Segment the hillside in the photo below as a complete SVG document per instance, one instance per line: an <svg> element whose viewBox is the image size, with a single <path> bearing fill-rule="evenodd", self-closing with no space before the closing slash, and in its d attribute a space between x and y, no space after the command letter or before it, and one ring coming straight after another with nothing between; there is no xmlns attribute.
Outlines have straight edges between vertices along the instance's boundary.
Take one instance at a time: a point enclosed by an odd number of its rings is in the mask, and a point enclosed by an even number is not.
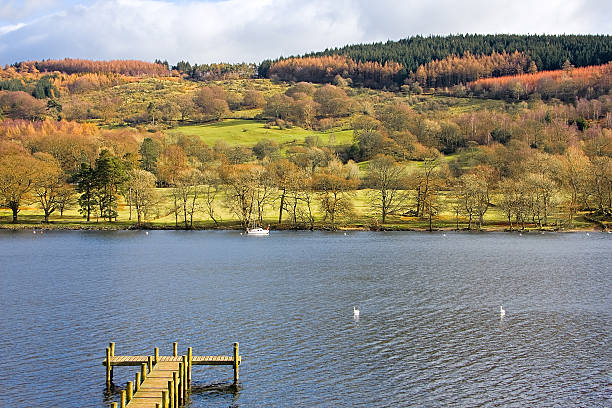
<svg viewBox="0 0 612 408"><path fill-rule="evenodd" d="M422 89L415 82L393 92L362 87L340 76L332 84L259 79L192 80L189 76L130 75L118 72L39 72L8 67L0 71L0 203L0 220L24 226L46 222L69 227L104 227L149 226L166 228L235 227L247 225L254 220L281 228L334 228L345 227L403 229L463 228L559 230L595 226L607 229L612 215L612 101L609 65L575 68L478 80L450 88ZM378 65L355 65L356 72L374 72ZM458 69L464 63L456 59L446 60Z"/></svg>

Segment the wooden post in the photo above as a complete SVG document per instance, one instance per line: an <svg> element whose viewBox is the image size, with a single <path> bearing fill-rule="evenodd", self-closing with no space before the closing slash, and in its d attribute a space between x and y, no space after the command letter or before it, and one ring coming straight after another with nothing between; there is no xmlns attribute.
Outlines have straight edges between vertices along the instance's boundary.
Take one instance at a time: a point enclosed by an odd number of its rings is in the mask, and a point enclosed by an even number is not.
<svg viewBox="0 0 612 408"><path fill-rule="evenodd" d="M156 347L154 349L154 362L156 365L159 361L159 349L160 348Z"/></svg>
<svg viewBox="0 0 612 408"><path fill-rule="evenodd" d="M160 408L160 404L158 403L155 404L156 408Z"/></svg>
<svg viewBox="0 0 612 408"><path fill-rule="evenodd" d="M167 390L163 390L162 393L162 408L169 408L168 403L168 392Z"/></svg>
<svg viewBox="0 0 612 408"><path fill-rule="evenodd" d="M168 394L169 402L168 407L171 408L175 408L174 403L174 387L173 382L174 381L170 380L168 382Z"/></svg>
<svg viewBox="0 0 612 408"><path fill-rule="evenodd" d="M233 361L234 373L234 385L238 385L239 377L239 364L238 360L239 354L239 343L235 341L234 346L233 355L234 363Z"/></svg>
<svg viewBox="0 0 612 408"><path fill-rule="evenodd" d="M106 381L107 389L109 389L110 391L112 379L111 376L111 363L110 359L111 355L111 352L109 347L107 347L106 350Z"/></svg>
<svg viewBox="0 0 612 408"><path fill-rule="evenodd" d="M188 390L187 379L187 368L188 364L187 359L188 361L187 356L184 355L182 359L182 379L183 393L185 400L187 397Z"/></svg>
<svg viewBox="0 0 612 408"><path fill-rule="evenodd" d="M126 400L128 403L132 400L133 396L133 385L132 381L128 381L127 384L126 389L127 391Z"/></svg>
<svg viewBox="0 0 612 408"><path fill-rule="evenodd" d="M189 347L188 350L188 378L187 380L189 389L191 389L191 376L192 358L192 347Z"/></svg>
<svg viewBox="0 0 612 408"><path fill-rule="evenodd" d="M111 358L115 356L115 344L114 342L110 342L109 345ZM110 376L111 384L113 380L114 372L111 364L110 372Z"/></svg>
<svg viewBox="0 0 612 408"><path fill-rule="evenodd" d="M187 366L186 362L187 360L187 356L183 356L183 361L181 364L181 393L183 397L183 405L185 405L185 401L187 400L187 376L186 372Z"/></svg>
<svg viewBox="0 0 612 408"><path fill-rule="evenodd" d="M178 354L177 353L178 344L179 343L175 342L173 344L173 355L175 358Z"/></svg>
<svg viewBox="0 0 612 408"><path fill-rule="evenodd" d="M135 374L135 392L139 392L138 391L140 388L141 380L140 382L141 374L142 373L138 372L136 373Z"/></svg>
<svg viewBox="0 0 612 408"><path fill-rule="evenodd" d="M173 378L172 383L173 381L174 402L174 406L177 408L179 407L178 401L179 403L178 387L178 383L177 372L175 371L173 371Z"/></svg>
<svg viewBox="0 0 612 408"><path fill-rule="evenodd" d="M184 377L185 370L184 372L185 368L184 362L183 362L179 363L179 375L180 387L179 393L181 406L185 404L185 375ZM183 357L183 361L185 360L184 355Z"/></svg>
<svg viewBox="0 0 612 408"><path fill-rule="evenodd" d="M148 368L148 369L149 374L152 370L153 365L152 362L152 356L148 356L147 362Z"/></svg>
<svg viewBox="0 0 612 408"><path fill-rule="evenodd" d="M121 408L125 408L126 406L126 394L125 390L122 390L121 393L120 406Z"/></svg>
<svg viewBox="0 0 612 408"><path fill-rule="evenodd" d="M178 396L177 400L178 406L179 406L183 405L182 400L182 395L181 375L181 371L182 367L180 362L179 365L177 373L177 396Z"/></svg>
<svg viewBox="0 0 612 408"><path fill-rule="evenodd" d="M110 404L110 408L117 408L117 404L118 403L114 402Z"/></svg>
<svg viewBox="0 0 612 408"><path fill-rule="evenodd" d="M146 364L147 363L141 363L141 375L142 381L145 381L147 377Z"/></svg>

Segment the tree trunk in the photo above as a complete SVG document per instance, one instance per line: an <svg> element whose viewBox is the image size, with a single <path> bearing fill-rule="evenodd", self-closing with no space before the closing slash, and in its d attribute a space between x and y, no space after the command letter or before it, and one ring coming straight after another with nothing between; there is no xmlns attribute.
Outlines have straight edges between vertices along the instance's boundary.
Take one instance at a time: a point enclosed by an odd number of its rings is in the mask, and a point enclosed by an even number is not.
<svg viewBox="0 0 612 408"><path fill-rule="evenodd" d="M175 227L178 228L178 212L177 199L175 194L174 199L174 203L175 221Z"/></svg>
<svg viewBox="0 0 612 408"><path fill-rule="evenodd" d="M382 197L382 223L385 224L386 222L387 209L386 194L384 190L381 195Z"/></svg>
<svg viewBox="0 0 612 408"><path fill-rule="evenodd" d="M284 205L284 201L285 197L286 189L283 189L282 191L280 203L279 214L278 222L280 226L282 223L282 218Z"/></svg>
<svg viewBox="0 0 612 408"><path fill-rule="evenodd" d="M19 212L18 204L14 202L9 203L9 205L12 211L12 223L17 223L18 221L18 210Z"/></svg>

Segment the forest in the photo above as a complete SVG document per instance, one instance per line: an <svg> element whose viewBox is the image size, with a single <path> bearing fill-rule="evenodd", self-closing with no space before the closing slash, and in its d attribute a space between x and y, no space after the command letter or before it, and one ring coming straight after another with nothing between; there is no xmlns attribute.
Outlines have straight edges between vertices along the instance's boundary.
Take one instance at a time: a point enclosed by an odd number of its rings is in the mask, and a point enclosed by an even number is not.
<svg viewBox="0 0 612 408"><path fill-rule="evenodd" d="M172 68L167 62L57 60L14 64L0 69L0 223L1 227L112 228L244 228L255 223L275 228L469 229L540 231L585 228L609 229L612 221L612 65L602 55L585 57L602 58L599 65L581 67L575 54L567 54L559 67L544 61L541 49L499 49L490 36L452 36L445 47L471 47L422 63L395 87L404 67L395 61L365 61L348 53L280 60L268 66L269 79L255 77L255 64L193 64L182 61ZM507 44L537 44L543 38L572 50L568 45L602 41L602 36L507 36ZM412 44L437 44L439 37L413 39ZM487 40L491 50L481 48Z"/></svg>
<svg viewBox="0 0 612 408"><path fill-rule="evenodd" d="M454 86L483 78L525 73L540 70L548 71L562 68L566 61L577 67L600 65L612 60L612 39L607 35L471 35L434 36L425 37L417 36L401 40L382 43L351 45L308 54L301 56L262 61L258 68L259 76L270 78L280 70L287 75L282 68L293 68L303 63L307 71L316 59L341 56L355 64L370 62L381 68L388 64L398 64L394 77L396 87L418 80L422 87ZM370 83L361 85L377 88L389 87L388 83ZM322 82L321 78L303 80ZM345 78L351 78L351 74L347 71Z"/></svg>

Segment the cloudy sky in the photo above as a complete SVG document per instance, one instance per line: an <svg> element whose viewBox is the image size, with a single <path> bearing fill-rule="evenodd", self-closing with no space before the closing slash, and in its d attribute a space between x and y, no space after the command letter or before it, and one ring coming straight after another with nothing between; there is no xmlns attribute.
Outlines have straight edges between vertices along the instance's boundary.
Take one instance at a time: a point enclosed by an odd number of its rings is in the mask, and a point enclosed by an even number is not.
<svg viewBox="0 0 612 408"><path fill-rule="evenodd" d="M0 0L0 65L26 60L69 57L96 59L167 59L172 65L181 59L199 63L220 62L253 62L355 43L395 40L415 35L462 33L573 33L612 34L612 0L330 0L57 0Z"/></svg>

